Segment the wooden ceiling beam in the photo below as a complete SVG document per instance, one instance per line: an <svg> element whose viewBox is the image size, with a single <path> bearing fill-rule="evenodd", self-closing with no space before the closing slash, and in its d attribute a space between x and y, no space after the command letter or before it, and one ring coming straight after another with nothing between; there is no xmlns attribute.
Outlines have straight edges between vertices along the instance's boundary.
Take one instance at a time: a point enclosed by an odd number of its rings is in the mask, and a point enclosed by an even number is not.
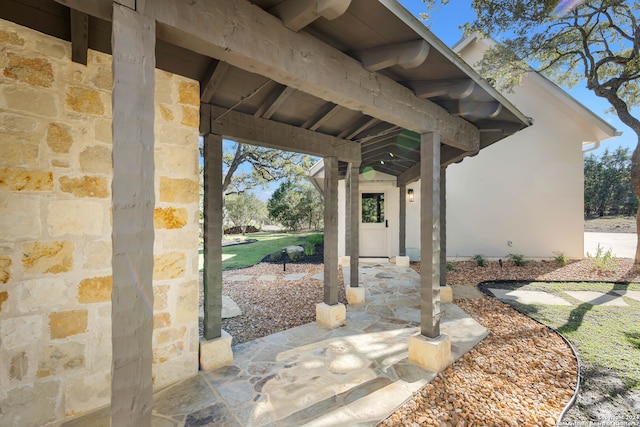
<svg viewBox="0 0 640 427"><path fill-rule="evenodd" d="M445 109L430 101L416 97L413 91L387 76L365 70L360 62L319 39L304 32L297 33L284 26L279 19L246 0L228 0L212 2L194 2L190 0L136 0L137 11L156 20L157 38L173 44L228 63L234 66L260 75L324 100L421 134L438 131L443 142L467 151L477 150L480 142L479 130L465 119L451 115ZM55 0L71 8L110 20L112 0Z"/></svg>
<svg viewBox="0 0 640 427"><path fill-rule="evenodd" d="M454 80L442 80L430 81L426 80L408 81L404 83L413 90L417 97L422 98L430 98L442 96L458 100L468 98L473 92L476 86L475 82L470 79L456 79Z"/></svg>
<svg viewBox="0 0 640 427"><path fill-rule="evenodd" d="M224 76L230 68L230 64L220 61L212 60L206 74L201 83L201 102L208 103L212 100L214 94L219 87Z"/></svg>
<svg viewBox="0 0 640 427"><path fill-rule="evenodd" d="M281 19L285 27L293 31L297 32L321 17L332 20L344 14L350 5L351 0L286 0L271 8L269 12Z"/></svg>
<svg viewBox="0 0 640 427"><path fill-rule="evenodd" d="M314 131L318 129L324 124L339 113L339 112L344 108L339 105L334 105L325 115L318 120L311 126L308 129Z"/></svg>
<svg viewBox="0 0 640 427"><path fill-rule="evenodd" d="M361 162L361 144L336 138L332 136L269 120L207 104L201 104L201 110L209 112L201 115L205 120L210 117L208 130L204 127L208 133L216 134L241 142L247 142L251 144L322 157L337 157L340 161L351 162Z"/></svg>
<svg viewBox="0 0 640 427"><path fill-rule="evenodd" d="M489 102L473 101L466 101L444 101L440 104L449 111L453 115L474 119L481 119L479 118L487 119L496 117L502 110L502 105L496 101Z"/></svg>
<svg viewBox="0 0 640 427"><path fill-rule="evenodd" d="M89 26L89 15L71 8L70 13L71 43L72 45L72 61L80 64L87 65L88 50L89 44L89 36L88 32Z"/></svg>
<svg viewBox="0 0 640 427"><path fill-rule="evenodd" d="M366 49L353 52L353 56L359 60L368 71L374 72L397 65L407 69L414 68L424 63L429 53L430 47L428 43L424 40L416 40L412 41L393 44Z"/></svg>
<svg viewBox="0 0 640 427"><path fill-rule="evenodd" d="M284 103L296 90L289 87L280 85L270 94L268 99L256 112L253 116L260 117L267 119L270 119Z"/></svg>
<svg viewBox="0 0 640 427"><path fill-rule="evenodd" d="M376 124L380 123L379 119L368 117L364 117L356 121L352 126L345 130L336 137L349 140L353 139L358 135Z"/></svg>

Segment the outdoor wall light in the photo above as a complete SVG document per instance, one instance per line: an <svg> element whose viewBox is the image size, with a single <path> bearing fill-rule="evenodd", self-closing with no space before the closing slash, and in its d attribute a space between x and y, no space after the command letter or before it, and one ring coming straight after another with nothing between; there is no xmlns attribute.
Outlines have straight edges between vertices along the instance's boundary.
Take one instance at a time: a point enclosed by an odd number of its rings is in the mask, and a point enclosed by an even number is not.
<svg viewBox="0 0 640 427"><path fill-rule="evenodd" d="M410 189L407 190L408 198L409 202L414 202L414 190L410 188Z"/></svg>

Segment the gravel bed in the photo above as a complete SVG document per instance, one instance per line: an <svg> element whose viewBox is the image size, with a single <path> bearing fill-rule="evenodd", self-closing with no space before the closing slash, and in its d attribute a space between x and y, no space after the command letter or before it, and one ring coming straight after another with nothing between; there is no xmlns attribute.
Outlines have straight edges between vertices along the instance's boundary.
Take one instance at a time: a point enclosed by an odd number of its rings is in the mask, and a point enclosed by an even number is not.
<svg viewBox="0 0 640 427"><path fill-rule="evenodd" d="M281 264L261 263L248 268L225 271L223 275L223 294L232 298L241 309L243 315L223 320L222 328L233 336L233 346L281 331L315 321L316 304L323 302L323 282L309 277L324 271L324 264L287 264L285 273ZM341 273L339 270L339 287L338 296L340 302L347 304ZM303 280L284 280L285 276L293 273L309 273ZM246 281L233 281L232 277L238 275L252 275L253 279ZM276 276L274 281L261 281L257 278L264 276ZM200 333L202 336L202 325Z"/></svg>
<svg viewBox="0 0 640 427"><path fill-rule="evenodd" d="M554 426L561 411L571 398L576 384L577 364L569 347L560 337L544 326L516 312L496 299L485 296L480 299L455 301L459 306L490 331L489 336L459 360L441 373L430 383L388 418L382 422L382 426Z"/></svg>
<svg viewBox="0 0 640 427"><path fill-rule="evenodd" d="M474 261L460 261L453 263L454 271L447 271L447 285L476 285L482 281L495 280L525 280L560 281L640 281L640 269L634 267L632 259L624 258L619 258L615 269L610 271L601 271L594 267L592 260L588 259L577 261L569 261L564 267L553 261L530 261L523 267L516 266L510 261L503 261L502 269L497 261L487 262L487 267L478 267ZM420 263L411 263L411 267L420 273Z"/></svg>

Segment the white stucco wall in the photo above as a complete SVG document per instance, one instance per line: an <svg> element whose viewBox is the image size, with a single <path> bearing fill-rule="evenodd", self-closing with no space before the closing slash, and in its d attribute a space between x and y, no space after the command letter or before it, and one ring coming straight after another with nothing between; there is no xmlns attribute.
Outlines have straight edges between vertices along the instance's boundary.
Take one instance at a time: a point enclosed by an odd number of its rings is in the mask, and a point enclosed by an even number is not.
<svg viewBox="0 0 640 427"><path fill-rule="evenodd" d="M385 192L386 197L385 202L385 218L389 221L387 231L387 245L388 257L398 256L399 252L399 191L396 185L396 178L392 176L376 171L369 171L360 175L360 194L371 192ZM349 255L345 253L345 229L346 211L345 200L346 185L344 180L340 180L338 185L339 221L338 228L339 242L338 252L339 256ZM361 207L356 214L361 215Z"/></svg>
<svg viewBox="0 0 640 427"><path fill-rule="evenodd" d="M581 258L583 254L583 169L582 142L605 138L604 132L590 121L590 117L567 98L559 97L556 88L539 76L531 76L513 93L504 94L521 112L534 119L534 125L483 150L477 155L447 168L447 256L451 258L472 256L478 254L490 257L504 257L511 253L521 254L528 258L551 258L561 253L570 258ZM460 52L462 57L473 65L480 57L484 46L472 42ZM413 184L417 203L407 203L407 221L410 225L418 220L419 184ZM407 252L414 259L412 248L419 248L419 230L407 234Z"/></svg>

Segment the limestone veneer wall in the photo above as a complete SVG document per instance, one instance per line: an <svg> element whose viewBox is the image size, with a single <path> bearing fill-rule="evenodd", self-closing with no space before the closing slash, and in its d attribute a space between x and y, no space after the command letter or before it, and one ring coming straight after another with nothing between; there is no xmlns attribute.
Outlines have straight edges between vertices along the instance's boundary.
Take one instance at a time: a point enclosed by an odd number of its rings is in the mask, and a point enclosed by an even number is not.
<svg viewBox="0 0 640 427"><path fill-rule="evenodd" d="M110 400L111 350L111 150L111 57L89 50L88 67L71 62L71 44L0 19L0 229L0 416L2 425L43 425L108 404ZM199 217L197 163L199 107L199 83L156 70L156 146L155 150L156 180L154 296L147 309L154 311L154 344L153 363L154 387L161 388L198 372L198 221Z"/></svg>

